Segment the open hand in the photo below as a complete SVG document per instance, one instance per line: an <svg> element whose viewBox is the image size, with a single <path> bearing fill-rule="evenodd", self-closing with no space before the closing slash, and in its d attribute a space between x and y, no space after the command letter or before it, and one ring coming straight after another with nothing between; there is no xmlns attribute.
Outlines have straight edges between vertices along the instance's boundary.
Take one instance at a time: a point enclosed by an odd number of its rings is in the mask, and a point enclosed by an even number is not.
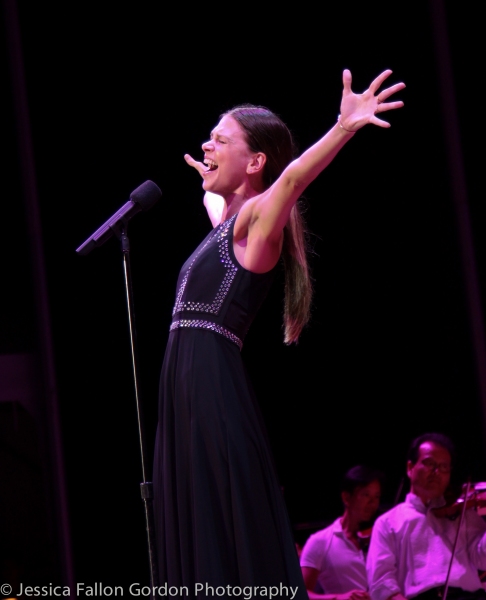
<svg viewBox="0 0 486 600"><path fill-rule="evenodd" d="M189 154L185 154L184 157L185 160L188 165L196 169L202 177L202 173L208 170L207 166L205 165L201 162L197 161L190 156Z"/></svg>
<svg viewBox="0 0 486 600"><path fill-rule="evenodd" d="M354 94L351 89L352 78L351 73L347 68L343 72L343 92L341 104L341 110L340 121L343 128L348 131L356 131L365 125L369 123L386 128L390 127L389 123L375 116L382 112L402 107L404 105L402 101L385 102L391 95L405 88L405 84L401 82L394 85L381 91L378 90L385 80L392 74L392 70L386 70L373 80L368 89L361 94Z"/></svg>
<svg viewBox="0 0 486 600"><path fill-rule="evenodd" d="M214 227L220 223L222 218L223 212L225 205L224 199L219 195L206 191L203 199L203 203L206 208L210 219ZM189 154L185 154L184 157L188 165L196 169L201 176L203 172L208 170L207 166L202 163L192 158Z"/></svg>

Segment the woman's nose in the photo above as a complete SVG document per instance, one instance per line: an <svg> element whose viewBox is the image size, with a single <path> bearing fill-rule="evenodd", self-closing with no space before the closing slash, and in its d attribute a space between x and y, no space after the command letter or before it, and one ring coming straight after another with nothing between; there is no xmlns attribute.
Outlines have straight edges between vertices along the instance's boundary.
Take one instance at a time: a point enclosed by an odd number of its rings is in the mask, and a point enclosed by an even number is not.
<svg viewBox="0 0 486 600"><path fill-rule="evenodd" d="M212 141L210 140L206 141L202 144L202 150L205 152L211 151L213 147L212 145Z"/></svg>

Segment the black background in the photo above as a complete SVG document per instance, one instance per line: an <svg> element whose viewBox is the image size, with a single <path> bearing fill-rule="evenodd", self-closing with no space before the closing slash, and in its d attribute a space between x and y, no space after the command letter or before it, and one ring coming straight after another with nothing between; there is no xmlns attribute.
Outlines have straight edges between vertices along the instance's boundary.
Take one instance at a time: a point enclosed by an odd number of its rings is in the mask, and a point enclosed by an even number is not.
<svg viewBox="0 0 486 600"><path fill-rule="evenodd" d="M391 130L369 127L359 132L305 194L308 203L307 218L312 235L315 298L312 321L296 347L283 346L281 326L281 282L276 287L248 335L243 354L262 406L292 522L296 524L333 519L341 509L337 488L343 471L355 464L368 461L387 473L384 504L392 502L404 471L405 451L411 438L427 430L441 430L455 439L461 459L457 477L485 478L482 433L483 414L477 383L443 121L429 5L423 2L320 5L304 1L293 5L242 3L232 5L139 3L18 3L44 242L74 554L77 581L118 584L149 580L143 507L139 494L141 469L120 247L115 238L85 258L74 250L127 200L130 192L148 178L159 184L164 196L150 212L135 217L129 228L147 446L150 463L157 416L157 388L179 267L210 228L203 205L200 178L184 163L183 154L202 158L200 147L222 111L244 101L269 106L288 124L303 150L334 124L339 110L342 69L352 70L354 91L363 91L384 68L394 69L389 84L404 80L408 87L397 95L406 107L387 114ZM3 47L2 72L8 109L3 112L3 280L0 353L28 352L36 349L34 303L7 62ZM482 111L480 56L484 50L475 2L445 2L462 149L480 283L486 268L481 187Z"/></svg>

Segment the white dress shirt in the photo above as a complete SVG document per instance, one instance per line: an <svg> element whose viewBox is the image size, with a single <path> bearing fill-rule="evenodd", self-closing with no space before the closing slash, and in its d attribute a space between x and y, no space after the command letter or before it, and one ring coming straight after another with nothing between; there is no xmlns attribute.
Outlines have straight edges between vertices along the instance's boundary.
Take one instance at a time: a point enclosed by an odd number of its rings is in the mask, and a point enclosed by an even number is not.
<svg viewBox="0 0 486 600"><path fill-rule="evenodd" d="M431 588L445 584L456 533L460 518L453 521L447 518L436 517L430 509L444 504L443 499L426 507L417 495L409 493L406 500L378 518L374 525L367 560L367 573L372 600L385 600L395 593L400 593L407 598L411 598ZM456 548L448 585L470 591L482 588L477 569L486 569L486 524L474 509L467 509L465 514Z"/></svg>
<svg viewBox="0 0 486 600"><path fill-rule="evenodd" d="M363 551L358 549L352 541L348 539L342 529L340 518L326 528L310 536L303 548L300 560L301 567L310 567L319 571L317 583L322 593L337 594L345 593L354 589L367 590L366 565Z"/></svg>

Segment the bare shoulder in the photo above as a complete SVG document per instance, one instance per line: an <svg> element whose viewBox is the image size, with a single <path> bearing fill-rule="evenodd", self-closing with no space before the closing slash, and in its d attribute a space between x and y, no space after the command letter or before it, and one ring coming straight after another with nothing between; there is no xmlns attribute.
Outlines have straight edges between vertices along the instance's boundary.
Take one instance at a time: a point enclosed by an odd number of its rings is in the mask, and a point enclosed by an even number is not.
<svg viewBox="0 0 486 600"><path fill-rule="evenodd" d="M234 229L234 236L237 241L247 237L250 230L257 220L259 213L260 199L264 194L255 196L245 202L243 206L239 210Z"/></svg>
<svg viewBox="0 0 486 600"><path fill-rule="evenodd" d="M235 223L234 230L233 245L236 257L242 266L248 270L257 273L264 273L270 271L277 263L281 253L283 234L277 239L269 238L260 226L260 218L259 209L263 194L254 197L247 201L241 208Z"/></svg>

